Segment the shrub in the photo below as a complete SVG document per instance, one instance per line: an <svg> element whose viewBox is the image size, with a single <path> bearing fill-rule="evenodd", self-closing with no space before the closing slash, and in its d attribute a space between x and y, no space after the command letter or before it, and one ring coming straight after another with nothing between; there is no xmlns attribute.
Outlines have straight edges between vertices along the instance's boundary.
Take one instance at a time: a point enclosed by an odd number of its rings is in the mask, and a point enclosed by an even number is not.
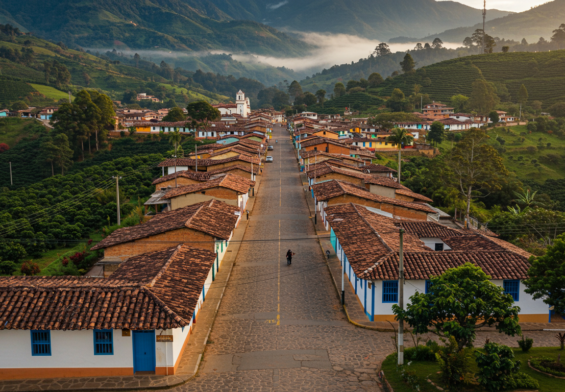
<svg viewBox="0 0 565 392"><path fill-rule="evenodd" d="M16 268L16 264L14 262L6 260L0 262L0 273L1 273L5 275L12 275L12 274Z"/></svg>
<svg viewBox="0 0 565 392"><path fill-rule="evenodd" d="M407 348L404 350L405 359L411 361L436 361L435 355L437 351L434 351L430 346L417 345L419 346Z"/></svg>
<svg viewBox="0 0 565 392"><path fill-rule="evenodd" d="M534 357L530 359L530 364L536 369L549 374L560 377L565 377L565 367L557 360L553 358L549 357Z"/></svg>
<svg viewBox="0 0 565 392"><path fill-rule="evenodd" d="M522 336L522 339L518 341L517 341L519 346L523 352L527 353L532 347L533 345L533 339L529 338L524 338L526 337Z"/></svg>
<svg viewBox="0 0 565 392"><path fill-rule="evenodd" d="M511 381L510 380L509 389L539 389L539 382L532 377L522 372L517 372L519 373L514 374Z"/></svg>
<svg viewBox="0 0 565 392"><path fill-rule="evenodd" d="M35 275L37 275L40 271L39 265L31 260L30 260L23 263L20 270L22 274L30 276Z"/></svg>
<svg viewBox="0 0 565 392"><path fill-rule="evenodd" d="M450 388L456 388L462 384L468 384L474 381L474 375L469 372L470 366L472 348L466 348L460 349L454 337L450 336L448 343L445 339L441 340L446 343L445 347L441 347L438 353L436 353L436 359L440 365L441 373L440 377L443 383Z"/></svg>
<svg viewBox="0 0 565 392"><path fill-rule="evenodd" d="M520 361L514 361L514 353L509 347L493 343L486 343L484 347L484 353L479 351L475 351L476 360L479 370L478 378L479 384L489 391L499 391L508 388L511 383L514 374L518 372L520 365Z"/></svg>
<svg viewBox="0 0 565 392"><path fill-rule="evenodd" d="M534 146L528 146L527 149L528 152L532 154L536 153L538 150L538 148Z"/></svg>
<svg viewBox="0 0 565 392"><path fill-rule="evenodd" d="M4 152L9 150L9 148L8 144L4 143L0 143L0 153Z"/></svg>

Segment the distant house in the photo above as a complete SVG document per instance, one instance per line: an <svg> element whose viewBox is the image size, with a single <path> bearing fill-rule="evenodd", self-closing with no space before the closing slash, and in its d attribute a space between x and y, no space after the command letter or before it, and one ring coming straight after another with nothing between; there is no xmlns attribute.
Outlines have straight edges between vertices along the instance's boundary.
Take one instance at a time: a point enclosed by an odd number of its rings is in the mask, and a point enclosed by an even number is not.
<svg viewBox="0 0 565 392"><path fill-rule="evenodd" d="M169 174L179 171L187 170L207 172L225 168L230 166L241 165L245 166L247 165L251 166L251 164L256 165L260 164L259 157L251 157L245 154L240 154L229 158L215 160L210 158L204 159L178 158L179 159L170 158L158 164L159 167L167 168L167 174Z"/></svg>
<svg viewBox="0 0 565 392"><path fill-rule="evenodd" d="M0 315L3 354L0 358L0 376L3 380L12 379L76 377L130 376L136 374L175 375L180 363L184 348L191 334L198 315L215 275L217 256L214 252L185 245L169 245L160 250L137 255L122 263L110 279L68 276L56 276L28 277L20 276L0 277L0 294L3 299L4 308Z"/></svg>
<svg viewBox="0 0 565 392"><path fill-rule="evenodd" d="M58 107L45 107L38 115L38 117L42 120L51 120L53 113L57 111L58 109Z"/></svg>
<svg viewBox="0 0 565 392"><path fill-rule="evenodd" d="M444 118L448 118L452 114L454 113L454 108L448 106L444 104L437 102L433 102L432 104L428 104L423 106L422 112L423 116L428 117L434 119Z"/></svg>
<svg viewBox="0 0 565 392"><path fill-rule="evenodd" d="M153 102L160 102L160 100L158 98L151 95L147 95L146 93L138 93L137 96L137 101L147 100L151 100Z"/></svg>
<svg viewBox="0 0 565 392"><path fill-rule="evenodd" d="M9 113L9 110L7 109L3 109L1 110L0 111L0 117L8 117Z"/></svg>
<svg viewBox="0 0 565 392"><path fill-rule="evenodd" d="M442 275L447 269L460 266L468 262L482 268L485 273L491 277L491 282L503 288L505 293L511 295L520 309L520 322L548 322L550 310L541 299L535 301L530 294L525 293L523 281L528 275L530 254L511 244L493 237L488 237L471 230L452 229L434 222L402 220L386 217L367 207L351 203L326 207L326 212L332 245L346 275L364 309L366 315L372 321L395 321L392 305L398 303L399 295L398 257L399 253L399 230L404 229L404 268L406 283L404 290L405 302L416 292L427 293L430 289L430 277Z"/></svg>

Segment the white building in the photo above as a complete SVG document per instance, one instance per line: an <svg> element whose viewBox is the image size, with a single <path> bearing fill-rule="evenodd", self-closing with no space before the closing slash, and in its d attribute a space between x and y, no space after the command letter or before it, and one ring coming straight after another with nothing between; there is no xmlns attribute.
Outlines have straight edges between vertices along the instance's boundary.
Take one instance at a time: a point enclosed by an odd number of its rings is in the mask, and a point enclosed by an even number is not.
<svg viewBox="0 0 565 392"><path fill-rule="evenodd" d="M251 112L250 103L250 102L249 98L246 98L244 93L240 90L239 90L236 96L237 114L238 114L244 118L247 118Z"/></svg>
<svg viewBox="0 0 565 392"><path fill-rule="evenodd" d="M398 246L399 228L404 229L404 262L406 282L404 288L405 303L409 303L409 298L417 291L425 294L429 289L430 276L439 276L446 270L469 262L482 268L485 273L493 278L491 282L504 288L505 292L513 297L516 305L520 307L520 322L548 323L550 308L540 300L534 300L531 295L524 292L525 286L521 281L527 277L529 253L507 242L472 231L455 230L434 222L399 220L392 219L371 211L365 207L351 203L326 207L327 220L331 229L331 242L348 280L364 308L367 317L372 321L394 321L393 304L398 303Z"/></svg>
<svg viewBox="0 0 565 392"><path fill-rule="evenodd" d="M158 375L174 375L180 362L183 350L217 270L217 254L207 250L178 245L173 247L132 257L123 263L109 279L68 276L62 277L24 277L18 276L0 277L0 289L5 307L0 316L3 327L0 334L3 345L0 360L0 379L117 376L126 376L141 372L149 372Z"/></svg>

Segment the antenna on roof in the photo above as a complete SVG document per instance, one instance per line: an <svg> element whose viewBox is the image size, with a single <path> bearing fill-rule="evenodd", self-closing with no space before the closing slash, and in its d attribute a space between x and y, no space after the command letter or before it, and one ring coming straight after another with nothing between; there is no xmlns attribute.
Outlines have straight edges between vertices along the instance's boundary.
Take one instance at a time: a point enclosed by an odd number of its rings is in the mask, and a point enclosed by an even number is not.
<svg viewBox="0 0 565 392"><path fill-rule="evenodd" d="M482 16L483 14L483 30L482 41L483 55L486 51L485 42L485 37L486 33L485 30L486 12L486 0L484 0L484 6Z"/></svg>

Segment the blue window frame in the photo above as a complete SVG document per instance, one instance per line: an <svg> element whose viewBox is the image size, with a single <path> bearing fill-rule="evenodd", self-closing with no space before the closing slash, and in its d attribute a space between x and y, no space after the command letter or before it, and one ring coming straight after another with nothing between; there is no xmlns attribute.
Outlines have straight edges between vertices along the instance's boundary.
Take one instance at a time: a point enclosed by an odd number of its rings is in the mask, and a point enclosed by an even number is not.
<svg viewBox="0 0 565 392"><path fill-rule="evenodd" d="M503 286L505 294L510 294L516 302L519 301L520 284L520 280L504 280L503 282Z"/></svg>
<svg viewBox="0 0 565 392"><path fill-rule="evenodd" d="M114 355L113 344L113 330L109 329L102 330L93 330L94 340L94 355Z"/></svg>
<svg viewBox="0 0 565 392"><path fill-rule="evenodd" d="M426 280L425 283L425 294L429 293L430 292L431 282L430 280Z"/></svg>
<svg viewBox="0 0 565 392"><path fill-rule="evenodd" d="M382 302L385 303L397 303L398 301L398 282L399 281L396 280L392 281L383 281L383 291Z"/></svg>
<svg viewBox="0 0 565 392"><path fill-rule="evenodd" d="M31 332L32 352L32 356L51 356L51 351L50 330L32 330Z"/></svg>

